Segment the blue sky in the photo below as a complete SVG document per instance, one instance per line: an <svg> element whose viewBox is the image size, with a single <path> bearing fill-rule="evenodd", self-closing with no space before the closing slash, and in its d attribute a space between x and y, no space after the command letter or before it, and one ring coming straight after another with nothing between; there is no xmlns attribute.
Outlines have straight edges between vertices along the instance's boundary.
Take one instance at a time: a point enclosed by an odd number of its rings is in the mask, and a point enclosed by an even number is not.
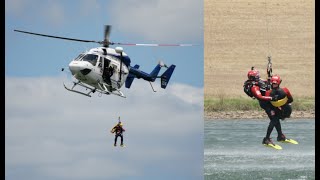
<svg viewBox="0 0 320 180"><path fill-rule="evenodd" d="M6 2L6 25L5 29L6 37L5 45L6 63L6 76L26 76L30 77L41 76L55 76L59 74L61 67L66 67L70 61L83 51L100 45L93 43L82 43L41 37L18 33L12 30L17 29L47 34L81 39L94 40L103 40L103 33L104 25L108 24L112 25L112 29L110 37L111 41L127 43L190 43L199 44L199 46L189 47L157 47L123 46L124 50L132 60L132 64L139 64L141 69L149 73L159 60L163 60L167 65L174 64L177 66L174 74L171 79L176 82L180 82L199 87L203 86L203 27L202 4L194 0L172 2L168 0L139 1L135 0L121 2L115 1L70 1L12 0Z"/></svg>
<svg viewBox="0 0 320 180"><path fill-rule="evenodd" d="M5 11L5 99L5 172L7 180L24 179L42 180L87 179L192 179L203 179L203 8L203 3L195 0L178 0L173 2L168 0L90 1L81 0L75 1L5 0ZM68 76L60 71L62 67L66 67L71 60L83 51L99 45L90 43L80 43L34 36L13 32L13 29L17 29L53 35L92 40L102 40L104 24L112 24L111 40L116 42L131 43L193 43L201 45L194 47L123 47L133 64L139 64L142 70L150 72L160 59L169 65L174 63L177 67L166 90L162 89L158 80L153 84L157 92L153 92L148 82L141 80L135 80L131 88L122 90L128 98L122 98L115 96L99 96L95 94L90 98L66 91L61 83L69 81ZM109 131L116 122L120 115L127 131L124 134L127 147L123 149L112 147L114 137Z"/></svg>

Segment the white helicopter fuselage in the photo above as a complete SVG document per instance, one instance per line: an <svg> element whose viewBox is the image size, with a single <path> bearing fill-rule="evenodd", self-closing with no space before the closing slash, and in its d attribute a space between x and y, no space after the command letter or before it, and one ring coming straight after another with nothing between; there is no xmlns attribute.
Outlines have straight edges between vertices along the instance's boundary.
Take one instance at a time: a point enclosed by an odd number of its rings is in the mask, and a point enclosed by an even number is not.
<svg viewBox="0 0 320 180"><path fill-rule="evenodd" d="M128 67L119 59L121 58L120 54L115 51L115 49L102 47L94 48L88 51L81 54L76 58L71 61L69 65L69 68L73 76L81 82L103 91L111 91L120 89L124 83L129 73ZM111 68L112 70L111 74L105 75L106 68ZM123 58L128 56L122 51ZM120 63L122 67L120 74ZM106 81L105 77L110 79Z"/></svg>

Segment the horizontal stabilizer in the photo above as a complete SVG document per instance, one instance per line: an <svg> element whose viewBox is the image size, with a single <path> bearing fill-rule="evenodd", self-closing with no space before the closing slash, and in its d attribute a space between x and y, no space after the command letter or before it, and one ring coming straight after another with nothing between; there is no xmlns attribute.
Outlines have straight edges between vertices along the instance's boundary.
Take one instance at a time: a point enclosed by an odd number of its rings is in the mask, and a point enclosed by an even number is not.
<svg viewBox="0 0 320 180"><path fill-rule="evenodd" d="M161 76L161 88L165 89L167 85L168 84L172 74L176 66L175 65L171 65Z"/></svg>

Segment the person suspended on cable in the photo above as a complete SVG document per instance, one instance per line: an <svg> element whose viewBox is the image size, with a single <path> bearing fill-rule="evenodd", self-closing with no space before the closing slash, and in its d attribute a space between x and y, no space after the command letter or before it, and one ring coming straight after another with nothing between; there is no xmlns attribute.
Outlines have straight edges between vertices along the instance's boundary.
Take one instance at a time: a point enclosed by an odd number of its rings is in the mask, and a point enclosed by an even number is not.
<svg viewBox="0 0 320 180"><path fill-rule="evenodd" d="M117 146L117 140L119 136L121 139L121 141L120 146L122 147L124 146L123 141L124 137L123 139L123 132L125 132L125 129L123 128L123 124L120 120L120 116L119 118L119 122L112 128L111 133L115 133L114 146Z"/></svg>
<svg viewBox="0 0 320 180"><path fill-rule="evenodd" d="M260 107L264 109L265 111L269 111L270 110L268 102L272 100L272 97L268 96L265 95L266 91L269 90L268 81L260 78L260 74L259 71L254 69L254 67L252 67L251 70L248 71L247 75L248 79L244 82L243 89L244 87L244 92L250 97L254 99L257 99L259 102Z"/></svg>
<svg viewBox="0 0 320 180"><path fill-rule="evenodd" d="M280 85L282 81L279 75L275 75L271 77L272 89L267 91L266 95L273 97L273 99L270 103L272 110L272 118L268 127L267 132L266 139L270 138L270 134L275 126L278 133L277 140L278 141L285 141L286 137L282 132L281 128L280 119L283 120L286 118L289 118L292 112L291 103L293 102L293 98L288 88L284 87L280 89Z"/></svg>
<svg viewBox="0 0 320 180"><path fill-rule="evenodd" d="M266 96L271 96L273 100L269 102L270 104L271 109L269 117L270 121L270 122L267 129L266 138L265 136L262 142L263 144L267 144L271 143L274 144L271 139L270 136L275 126L278 135L277 137L277 141L285 141L287 137L283 134L281 124L279 119L283 120L290 117L292 111L291 104L293 100L292 96L288 88L284 87L285 88L280 88L281 78L277 75L273 75L270 80L271 84L271 89L266 92Z"/></svg>
<svg viewBox="0 0 320 180"><path fill-rule="evenodd" d="M270 120L272 123L274 118L272 113L273 111L271 106L270 101L274 100L278 100L273 97L266 95L266 92L271 89L270 88L269 82L270 81L261 79L259 71L254 69L252 66L251 70L248 71L247 75L248 79L244 82L243 89L244 87L244 92L250 97L254 99L257 99L261 108L264 109ZM265 144L270 144L268 143L274 144L271 139L270 135L265 138L264 138L262 143Z"/></svg>

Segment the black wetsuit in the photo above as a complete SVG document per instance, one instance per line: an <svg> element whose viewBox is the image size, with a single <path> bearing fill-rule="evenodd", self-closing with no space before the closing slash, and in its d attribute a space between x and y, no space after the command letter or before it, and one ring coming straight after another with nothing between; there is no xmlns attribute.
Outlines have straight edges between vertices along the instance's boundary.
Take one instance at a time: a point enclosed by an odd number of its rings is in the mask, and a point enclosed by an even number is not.
<svg viewBox="0 0 320 180"><path fill-rule="evenodd" d="M278 98L279 99L288 98L288 100L285 104L280 107L277 107L273 106L269 101L269 106L271 109L271 113L270 115L268 114L270 121L267 131L266 137L269 138L274 127L276 128L278 135L278 136L282 135L282 131L281 126L280 119L284 120L286 118L290 117L292 110L290 103L294 100L293 99L291 95L289 90L286 88L278 88L276 89L268 90L266 94L266 95L270 95L272 97L277 96Z"/></svg>

